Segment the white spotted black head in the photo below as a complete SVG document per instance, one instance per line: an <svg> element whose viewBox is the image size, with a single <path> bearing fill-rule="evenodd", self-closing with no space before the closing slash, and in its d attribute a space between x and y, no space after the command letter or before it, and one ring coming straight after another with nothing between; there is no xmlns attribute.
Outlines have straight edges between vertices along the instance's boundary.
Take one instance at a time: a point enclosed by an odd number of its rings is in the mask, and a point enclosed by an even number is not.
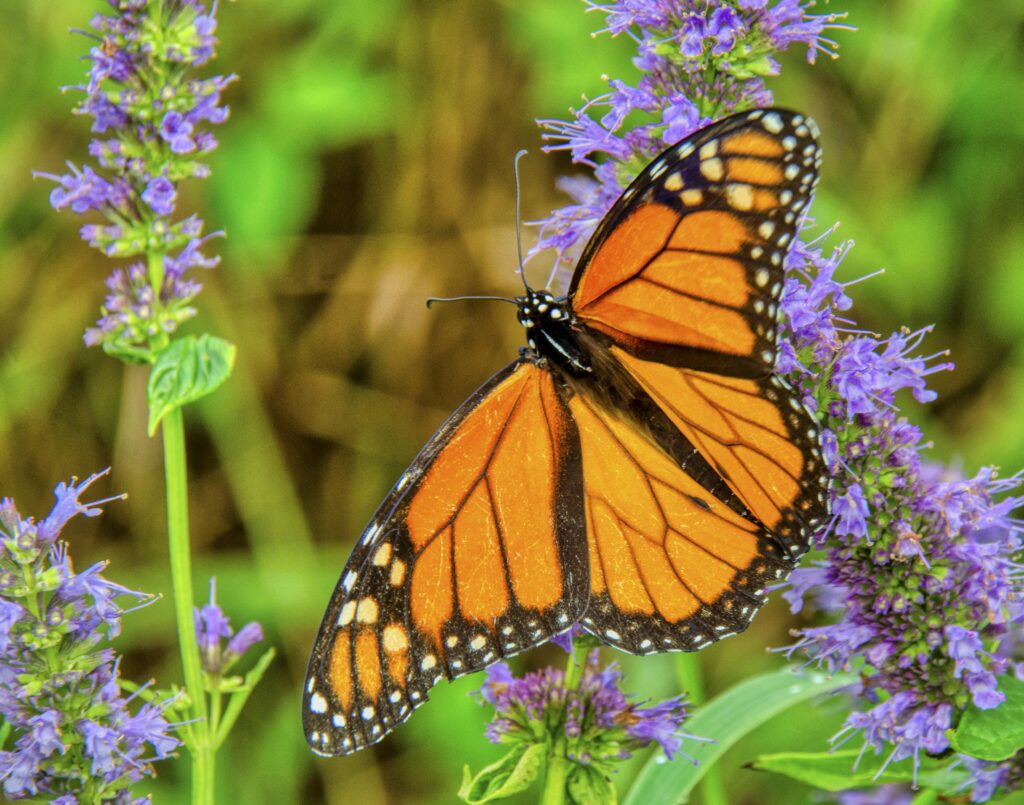
<svg viewBox="0 0 1024 805"><path fill-rule="evenodd" d="M557 299L547 290L537 291L528 288L527 295L515 298L518 309L517 319L526 330L529 349L539 359L546 359L574 374L587 374L591 372L589 357L579 344L572 323L572 317L565 298Z"/></svg>
<svg viewBox="0 0 1024 805"><path fill-rule="evenodd" d="M556 322L569 319L568 312L565 306L565 300L557 300L548 290L536 291L529 289L526 296L516 297L515 301L518 306L518 322L529 331L540 325L546 320Z"/></svg>

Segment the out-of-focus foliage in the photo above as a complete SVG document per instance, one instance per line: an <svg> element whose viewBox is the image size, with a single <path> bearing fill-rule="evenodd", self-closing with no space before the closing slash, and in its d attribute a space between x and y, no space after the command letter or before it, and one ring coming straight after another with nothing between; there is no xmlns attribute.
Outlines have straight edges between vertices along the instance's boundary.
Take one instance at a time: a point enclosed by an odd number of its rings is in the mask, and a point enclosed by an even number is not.
<svg viewBox="0 0 1024 805"><path fill-rule="evenodd" d="M380 747L345 760L319 761L308 752L300 731L299 690L312 637L347 551L387 489L447 412L516 351L522 335L505 306L466 302L425 310L427 295L516 292L512 154L523 146L534 151L522 164L524 218L539 218L561 203L553 178L572 169L563 156L541 156L534 118L557 115L604 90L600 75L627 71L630 43L589 34L601 21L573 0L510 2L391 0L364 2L240 0L220 5L220 70L243 78L226 95L232 109L208 183L186 187L184 200L229 236L210 245L226 256L220 270L203 276L202 326L238 344L237 373L189 419L191 498L198 582L216 572L220 601L238 622L259 619L282 652L222 755L223 802L451 802L464 764L479 768L498 756L482 737L484 713L467 694L480 684L474 678L436 687L431 703ZM941 395L925 422L941 458L1024 467L1024 312L1023 116L1024 55L1019 44L1024 8L1014 0L974 4L949 0L846 1L821 8L848 12L859 33L840 33L842 59L808 68L794 52L774 88L779 103L814 114L822 127L825 159L815 217L858 243L843 266L848 278L886 267L886 274L854 289L857 320L880 331L935 322L934 350L951 348L958 370L935 379ZM77 239L77 222L48 208L48 185L30 174L86 158L87 122L68 113L75 99L57 89L81 81L86 40L67 31L84 25L101 2L8 3L0 41L0 465L0 495L14 495L29 512L47 509L53 480L113 464L110 491L127 490L130 499L69 531L79 563L111 558L108 576L138 589L168 594L160 447L146 436L145 376L82 346L80 333L96 318L109 266ZM844 716L835 705L803 705L734 747L723 761L731 802L808 802L810 788L741 768L758 753L820 750ZM784 605L773 601L748 632L700 654L709 695L782 661L764 647L785 645L791 623ZM169 597L126 620L123 648L129 677L177 678ZM674 657L622 658L630 688L654 699L678 692ZM185 802L186 777L165 764L156 791L159 802ZM563 659L543 649L522 661L530 666ZM550 267L535 260L528 269L539 285Z"/></svg>

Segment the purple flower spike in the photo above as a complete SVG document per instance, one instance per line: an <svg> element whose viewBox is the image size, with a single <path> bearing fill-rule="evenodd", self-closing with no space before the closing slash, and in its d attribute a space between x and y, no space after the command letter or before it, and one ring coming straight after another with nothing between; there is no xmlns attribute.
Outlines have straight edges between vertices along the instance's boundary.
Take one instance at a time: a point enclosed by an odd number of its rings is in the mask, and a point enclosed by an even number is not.
<svg viewBox="0 0 1024 805"><path fill-rule="evenodd" d="M540 222L541 236L529 254L530 259L549 247L557 250L557 267L565 273L598 223L633 176L660 151L717 118L753 106L770 106L773 100L762 79L779 71L773 54L798 43L806 44L810 57L819 52L834 54L836 43L824 37L825 30L848 27L835 24L837 15L808 15L809 3L783 0L770 7L767 0L748 0L736 3L681 3L668 0L621 0L604 3L586 0L588 8L605 15L605 26L599 30L614 35L626 33L638 43L634 63L643 75L633 84L610 78L611 93L590 101L568 121L548 120L537 121L547 130L545 150L569 150L575 163L593 168L599 185L582 193L569 191L575 201ZM627 120L638 120L630 130L623 130Z"/></svg>
<svg viewBox="0 0 1024 805"><path fill-rule="evenodd" d="M83 504L79 498L107 469L79 483L76 478L56 486L53 510L41 521L21 517L10 499L0 502L0 718L5 726L5 750L0 752L0 778L6 798L30 797L55 802L132 802L130 785L153 773L151 762L170 755L179 745L162 713L171 700L137 703L122 697L118 657L104 642L120 633L123 599L154 600L102 577L107 563L99 561L83 572L76 572L60 533L76 515L98 516L101 505L118 497Z"/></svg>
<svg viewBox="0 0 1024 805"><path fill-rule="evenodd" d="M197 219L173 220L181 181L209 176L209 167L198 159L217 147L210 128L226 121L229 109L221 103L222 94L237 76L196 77L195 69L213 59L216 42L216 2L210 7L199 1L160 3L155 0L121 0L112 4L113 14L97 14L90 24L99 43L90 50L88 82L78 88L85 94L73 112L91 118L95 138L88 148L96 166L68 164L67 174L36 173L56 183L49 200L56 209L70 209L77 214L97 213L107 219L106 224L90 222L81 228L82 238L108 256L119 258L146 257L143 277L131 276L132 266L117 268L112 278L122 294L107 299L101 319L85 333L86 345L102 345L111 353L132 361L146 360L182 322L195 312L188 303L200 287L184 275L191 266L213 266L217 261L199 253L201 223ZM148 285L149 303L141 303L146 291Z"/></svg>
<svg viewBox="0 0 1024 805"><path fill-rule="evenodd" d="M597 649L588 654L576 687L566 690L564 672L550 668L516 677L505 663L497 663L487 669L485 682L480 691L481 698L495 707L496 715L487 728L487 737L494 743L534 742L541 725L558 725L568 741L567 756L575 765L596 767L609 774L618 762L636 750L657 742L669 759L680 753L683 738L694 738L679 731L687 713L683 698L677 697L651 707L640 707L620 691L622 672L613 664L600 668Z"/></svg>
<svg viewBox="0 0 1024 805"><path fill-rule="evenodd" d="M941 755L949 750L948 730L956 724L968 702L984 710L1003 703L997 679L1010 668L998 650L1000 642L1020 632L1024 618L1022 578L1016 558L1022 546L1020 522L1011 515L1024 499L1019 493L1021 476L999 479L987 468L971 479L924 461L921 431L903 418L897 406L903 394L925 403L936 397L926 384L931 373L953 369L942 352L926 359L916 354L929 329L897 332L885 339L863 333L839 314L850 309L849 285L835 282L835 270L849 248L845 244L828 256L814 245L797 243L790 254L783 303L792 351L787 366L789 381L817 402L823 417L823 453L834 474L833 521L819 540L828 553L824 565L812 573L796 571L785 594L796 610L807 596L835 617L835 624L803 628L789 654L799 652L826 669L862 667L862 699L836 738L837 744L859 736L888 763L912 757L916 769L924 755ZM973 765L975 794L989 790L995 776Z"/></svg>
<svg viewBox="0 0 1024 805"><path fill-rule="evenodd" d="M263 639L262 627L257 622L250 622L235 634L230 625L230 621L216 602L216 592L215 579L211 578L210 585L210 602L199 609L194 609L195 626L202 664L205 671L213 676L221 676L231 667L256 643ZM228 641L225 647L224 641Z"/></svg>

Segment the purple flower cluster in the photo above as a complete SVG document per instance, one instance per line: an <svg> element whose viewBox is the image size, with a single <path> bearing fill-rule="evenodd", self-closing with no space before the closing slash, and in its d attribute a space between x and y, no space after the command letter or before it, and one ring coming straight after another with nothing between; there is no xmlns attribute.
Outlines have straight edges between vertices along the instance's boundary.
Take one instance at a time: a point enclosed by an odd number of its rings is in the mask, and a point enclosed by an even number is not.
<svg viewBox="0 0 1024 805"><path fill-rule="evenodd" d="M219 261L202 255L202 222L193 216L173 222L180 181L210 174L202 159L218 145L208 127L222 123L229 114L220 97L235 75L194 78L191 73L214 57L216 13L197 0L108 0L115 13L94 15L88 82L72 88L85 94L74 112L91 118L94 137L88 151L99 168L69 164L67 174L37 173L57 183L49 199L56 210L68 208L78 214L97 212L107 219L107 224L88 224L82 227L82 238L109 256L123 258L145 256L146 262L119 269L107 283L110 289L100 321L86 332L86 344L98 344L117 354L135 358L196 312L188 304L200 286L183 275L191 267L212 267Z"/></svg>
<svg viewBox="0 0 1024 805"><path fill-rule="evenodd" d="M819 244L833 231L828 229L817 242L795 242L788 257L783 304L786 321L776 371L802 391L809 409L817 412L823 428L823 450L833 478L833 520L818 538L826 559L792 574L786 595L795 612L808 600L836 617L832 625L804 629L789 655L800 653L829 668L858 668L864 677L860 704L836 739L837 745L858 735L890 761L947 751L947 733L968 705L991 709L1003 700L996 681L1019 658L1022 592L1020 523L1010 515L1024 500L1016 491L1024 477L1001 479L989 468L968 479L922 461L923 433L899 413L897 394L905 390L923 404L935 398L927 376L953 367L942 354L921 358L917 353L927 330L896 332L885 340L862 332L841 316L852 304L845 285L834 278L849 244L824 255ZM594 177L565 179L561 185L575 201L541 222L541 238L531 254L553 247L559 256L556 268L567 265L630 180L664 147L723 115L772 102L762 80L779 70L772 54L799 42L807 45L809 62L820 52L834 55L835 44L823 35L836 25L837 15L810 15L808 2L758 0L621 0L613 3L587 3L606 15L606 32L627 33L639 44L635 63L642 76L634 85L611 79L609 93L590 101L568 121L540 121L548 130L549 150L570 150L574 161L592 167ZM1013 777L983 764L970 765L975 800Z"/></svg>
<svg viewBox="0 0 1024 805"><path fill-rule="evenodd" d="M840 15L809 15L812 3L795 0L741 0L730 4L692 0L627 0L606 4L588 0L588 6L607 15L605 31L615 35L626 33L639 43L634 63L642 74L635 86L616 79L609 80L610 91L575 110L571 121L540 120L546 129L547 151L569 150L574 162L594 168L594 177L563 179L559 185L574 201L540 222L540 237L529 256L553 247L557 253L557 268L565 268L575 261L581 246L632 178L659 152L717 118L745 108L771 105L772 97L762 80L780 69L772 56L798 42L806 45L810 62L818 51L833 55L837 44L823 35L827 29L848 27L835 23ZM611 158L599 163L594 158L601 153ZM623 129L627 116L632 125Z"/></svg>
<svg viewBox="0 0 1024 805"><path fill-rule="evenodd" d="M833 520L818 542L827 550L827 562L797 571L789 583L789 600L797 612L808 593L819 608L836 613L836 623L804 629L789 654L800 652L829 669L861 667L864 707L852 713L835 741L838 745L858 734L890 761L943 753L950 747L947 734L969 702L982 709L997 707L1005 698L997 688L997 677L1006 671L1008 658L997 651L1002 640L1020 629L1024 616L1024 588L1015 556L1021 547L1020 523L1010 515L1024 500L1017 494L1021 476L999 479L990 467L969 478L921 460L922 433L902 416L895 402L897 392L907 388L921 403L935 399L925 380L930 373L953 368L948 362L914 356L925 331L897 333L886 339L840 328L835 312L849 308L849 297L833 275L847 248L841 247L829 256L805 245L793 251L783 301L792 349L787 359L788 376L823 420L827 458L834 478ZM978 786L984 777L978 765Z"/></svg>
<svg viewBox="0 0 1024 805"><path fill-rule="evenodd" d="M622 673L613 662L602 669L599 665L598 649L594 649L589 655L576 685L567 689L564 672L550 667L515 678L507 664L497 663L487 669L485 682L480 693L496 710L496 717L487 727L488 738L494 743L521 740L530 743L537 741L536 724L543 725L545 734L563 731L567 741L567 758L575 763L587 766L595 765L607 774L617 761L630 756L632 751L657 741L668 759L678 754L685 734L678 731L687 714L683 698L675 697L652 707L642 707L630 701L619 689Z"/></svg>
<svg viewBox="0 0 1024 805"><path fill-rule="evenodd" d="M97 516L105 500L83 504L78 498L103 472L80 482L61 483L55 488L56 504L41 522L20 517L11 499L0 501L0 715L5 726L0 743L0 780L8 798L42 797L67 805L81 801L146 802L131 796L130 785L153 773L152 762L169 756L179 746L163 713L172 700L158 698L144 688L126 699L122 694L118 659L113 650L99 644L119 634L122 611L118 598L150 599L102 577L106 563L101 562L77 574L58 535L74 515Z"/></svg>
<svg viewBox="0 0 1024 805"><path fill-rule="evenodd" d="M236 633L231 629L230 621L216 602L216 590L215 579L210 580L210 602L201 608L194 609L194 620L203 670L212 676L219 677L226 673L254 644L263 640L263 630L258 622L250 622ZM223 640L228 641L225 647Z"/></svg>

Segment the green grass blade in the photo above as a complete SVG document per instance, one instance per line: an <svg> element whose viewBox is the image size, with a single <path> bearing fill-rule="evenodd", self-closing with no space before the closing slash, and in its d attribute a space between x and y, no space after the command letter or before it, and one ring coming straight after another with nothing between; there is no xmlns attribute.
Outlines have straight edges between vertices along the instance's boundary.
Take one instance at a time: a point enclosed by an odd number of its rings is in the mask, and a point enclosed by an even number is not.
<svg viewBox="0 0 1024 805"><path fill-rule="evenodd" d="M624 805L673 805L686 801L696 785L718 759L743 737L776 715L812 697L834 691L854 682L857 678L851 674L826 674L814 671L798 674L788 667L782 670L759 675L735 685L701 707L684 725L686 732L702 737L713 739L714 743L698 744L690 743L684 748L700 762L695 766L683 757L666 763L660 753L652 756L642 769L624 801Z"/></svg>

